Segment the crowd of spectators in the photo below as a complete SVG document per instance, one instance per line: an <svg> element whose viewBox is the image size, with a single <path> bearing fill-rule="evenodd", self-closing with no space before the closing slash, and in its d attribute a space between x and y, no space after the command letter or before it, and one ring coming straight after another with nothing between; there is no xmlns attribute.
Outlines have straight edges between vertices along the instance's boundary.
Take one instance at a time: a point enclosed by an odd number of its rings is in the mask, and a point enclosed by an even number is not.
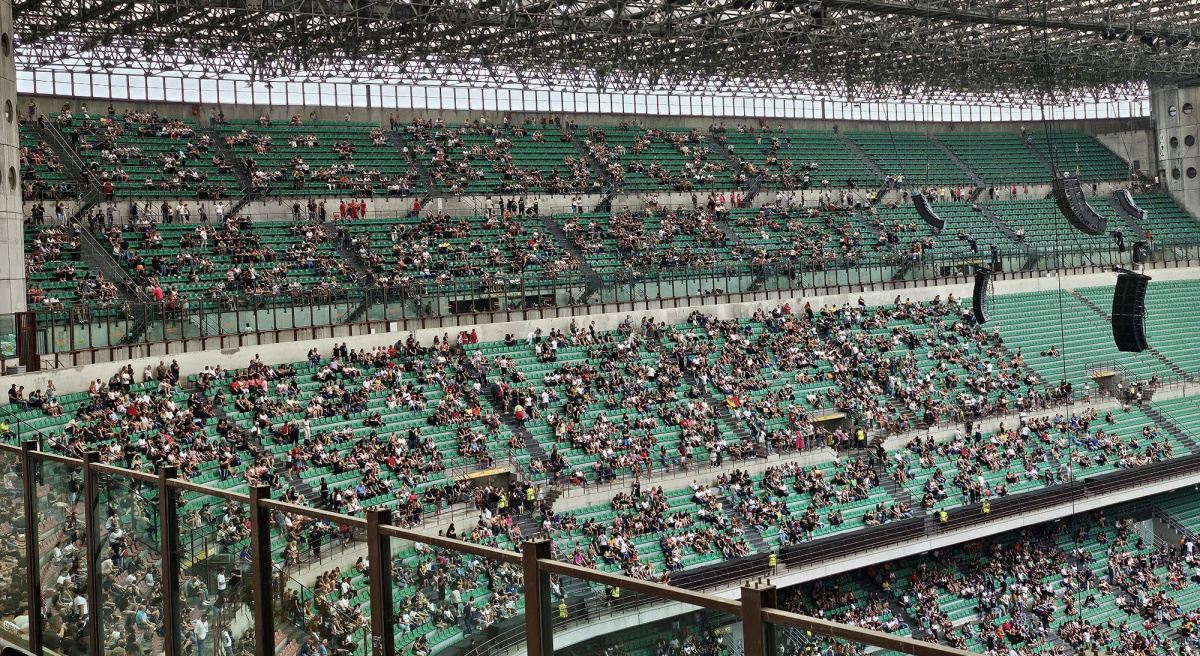
<svg viewBox="0 0 1200 656"><path fill-rule="evenodd" d="M404 134L413 145L411 152L422 160L434 181L453 195L465 195L471 183L486 180L495 182L488 192L507 194L525 194L539 189L552 194L588 193L599 189L599 185L583 157L568 156L547 171L538 163L527 163L518 151L514 151L514 142L547 143L544 131L548 128L564 142L570 142L570 137L562 128L561 119L543 120L540 127L529 118L527 123L514 125L507 115L499 126L482 117L458 126L450 126L442 119L415 119L404 126ZM467 136L480 138L467 140Z"/></svg>
<svg viewBox="0 0 1200 656"><path fill-rule="evenodd" d="M222 222L212 224L202 223L190 230L163 232L154 215L144 215L124 226L107 226L97 236L115 259L127 268L137 287L154 300L172 303L198 298L271 297L283 295L328 294L345 282L354 283L358 274L333 248L334 236L326 225L318 223L298 223L286 228L291 239L284 243L273 243L258 232L249 217L228 217ZM301 272L305 280L289 277L290 272ZM164 202L162 211L168 215L172 209ZM191 287L180 291L179 285ZM142 251L155 251L144 256Z"/></svg>
<svg viewBox="0 0 1200 656"><path fill-rule="evenodd" d="M52 309L80 304L104 305L115 302L118 297L118 289L116 285L106 280L101 273L90 274L85 265L80 272L78 264L81 238L77 229L57 226L39 228L26 246L25 261L25 273L31 277L27 289L28 306ZM71 297L61 298L61 286L46 290L40 281L31 276L43 273L52 274L54 283L75 283ZM34 211L33 224L38 224L38 212Z"/></svg>
<svg viewBox="0 0 1200 656"><path fill-rule="evenodd" d="M419 223L398 223L386 234L391 246L385 250L374 243L370 235L350 237L350 246L371 271L374 285L402 287L414 283L443 283L477 279L484 289L500 287L510 279L519 279L533 270L537 275L552 278L561 273L579 269L577 260L561 248L547 231L530 226L519 213L515 214L507 209L496 212L489 197L486 213L481 221L429 211Z"/></svg>

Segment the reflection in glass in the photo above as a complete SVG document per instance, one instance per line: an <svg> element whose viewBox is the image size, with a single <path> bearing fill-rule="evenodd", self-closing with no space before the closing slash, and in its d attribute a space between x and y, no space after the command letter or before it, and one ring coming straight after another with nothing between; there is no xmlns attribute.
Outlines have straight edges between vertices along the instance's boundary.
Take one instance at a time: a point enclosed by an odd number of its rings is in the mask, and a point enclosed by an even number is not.
<svg viewBox="0 0 1200 656"><path fill-rule="evenodd" d="M888 652L864 643L826 636L802 629L774 624L766 624L768 639L774 639L776 654L780 656L808 656L812 655L847 656L863 656L869 652L881 656L895 655L897 652Z"/></svg>
<svg viewBox="0 0 1200 656"><path fill-rule="evenodd" d="M180 526L179 553L182 587L177 605L182 653L200 656L226 656L223 647L231 645L234 653L242 654L245 647L253 651L254 635L250 609L255 596L251 581L249 513L247 504L189 491L182 494L177 512Z"/></svg>
<svg viewBox="0 0 1200 656"><path fill-rule="evenodd" d="M525 634L524 582L521 566L425 544L393 540L392 575L396 653L428 656L454 646L460 646L473 654L491 653L523 641Z"/></svg>
<svg viewBox="0 0 1200 656"><path fill-rule="evenodd" d="M19 645L27 646L29 621L27 587L27 574L25 564L25 540L28 539L22 494L24 480L18 454L7 451L0 451L0 637Z"/></svg>
<svg viewBox="0 0 1200 656"><path fill-rule="evenodd" d="M742 652L740 618L735 615L676 601L671 601L616 586L587 581L575 577L550 575L550 596L552 605L554 653L575 656L598 656L612 653L612 648L623 645L626 653L661 652L662 648L672 645L677 648L673 653L714 654Z"/></svg>
<svg viewBox="0 0 1200 656"><path fill-rule="evenodd" d="M63 653L73 650L71 643L86 645L88 640L87 619L90 611L87 600L86 539L83 491L83 475L80 467L42 459L35 466L38 476L36 483L39 545L41 594L44 601L42 611L43 647L48 651Z"/></svg>
<svg viewBox="0 0 1200 656"><path fill-rule="evenodd" d="M98 506L92 515L101 523L95 556L100 575L100 603L99 617L106 653L121 647L126 654L143 653L161 653L163 637L161 557L156 484L101 473L98 477Z"/></svg>

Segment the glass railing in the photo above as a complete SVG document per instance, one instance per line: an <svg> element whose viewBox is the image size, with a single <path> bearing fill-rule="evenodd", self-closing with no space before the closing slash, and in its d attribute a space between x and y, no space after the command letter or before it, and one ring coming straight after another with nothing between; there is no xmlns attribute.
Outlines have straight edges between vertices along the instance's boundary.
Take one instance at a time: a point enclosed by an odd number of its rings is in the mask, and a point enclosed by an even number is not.
<svg viewBox="0 0 1200 656"><path fill-rule="evenodd" d="M771 570L727 577L718 595L580 566L554 559L550 540L485 546L390 525L393 511L383 504L355 518L271 498L282 491L241 481L203 485L176 478L172 468L154 474L101 464L92 451L80 459L40 452L32 439L21 446L0 445L0 518L6 526L0 560L0 636L39 653L142 653L211 656L246 653L296 655L304 648L358 656L458 656L562 653L579 656L643 652L673 644L683 653L758 656L813 654L863 655L890 652L936 656L960 656L966 652L913 640L900 621L880 633L777 610Z"/></svg>
<svg viewBox="0 0 1200 656"><path fill-rule="evenodd" d="M318 290L272 296L241 295L172 303L125 303L104 308L81 306L51 310L40 306L31 308L37 318L36 351L55 366L72 366L93 361L74 354L104 349L130 358L147 353L143 345L183 342L197 350L240 346L241 335L273 335L272 341L322 338L329 327L350 325L350 334L397 331L462 323L464 314L472 319L466 323L519 320L525 317L610 311L612 304L708 300L712 302L737 302L783 292L806 293L882 285L899 288L931 281L963 280L980 267L989 267L1004 275L1030 275L1049 270L1098 271L1129 264L1130 253L1119 253L1114 244L1081 244L1071 241L1059 248L1010 245L992 252L989 247L923 254L881 253L817 261L807 258L762 262L725 262L710 266L600 270L591 275L568 273L549 278L525 277L491 281L469 280L411 282L401 287L365 287L350 289ZM1155 241L1150 261L1160 266L1200 259L1200 245ZM0 348L11 354L16 352L16 327L12 316L0 316Z"/></svg>

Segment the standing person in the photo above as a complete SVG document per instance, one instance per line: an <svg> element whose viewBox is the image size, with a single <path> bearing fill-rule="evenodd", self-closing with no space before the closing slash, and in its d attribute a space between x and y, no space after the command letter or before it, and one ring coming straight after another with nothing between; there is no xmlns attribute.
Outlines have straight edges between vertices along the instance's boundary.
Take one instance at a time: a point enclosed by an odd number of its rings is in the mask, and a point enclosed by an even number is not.
<svg viewBox="0 0 1200 656"><path fill-rule="evenodd" d="M222 201L218 201L215 208L216 220L219 224L224 222L224 205Z"/></svg>
<svg viewBox="0 0 1200 656"><path fill-rule="evenodd" d="M223 567L218 570L216 581L217 583L217 593L218 603L222 605L226 602L227 578L225 574L225 568ZM225 468L225 463L223 462L221 467Z"/></svg>
<svg viewBox="0 0 1200 656"><path fill-rule="evenodd" d="M205 652L204 648L208 633L209 627L206 616L207 615L203 614L193 621L193 630L196 640L198 656L204 656Z"/></svg>

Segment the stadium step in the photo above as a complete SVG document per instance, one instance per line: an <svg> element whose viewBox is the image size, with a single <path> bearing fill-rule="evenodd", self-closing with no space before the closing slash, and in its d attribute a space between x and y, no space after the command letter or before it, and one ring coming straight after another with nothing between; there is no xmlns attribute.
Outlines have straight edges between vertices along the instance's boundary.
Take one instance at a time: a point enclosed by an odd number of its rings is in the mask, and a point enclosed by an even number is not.
<svg viewBox="0 0 1200 656"><path fill-rule="evenodd" d="M985 183L981 176L972 169L940 140L932 134L927 138L936 146L965 173L974 181L977 190L985 187Z"/></svg>
<svg viewBox="0 0 1200 656"><path fill-rule="evenodd" d="M1192 379L1192 376L1176 364L1168 359L1159 351L1152 346L1148 346L1147 351L1169 368L1175 374L1186 380ZM1069 293L1081 301L1087 306L1106 320L1111 323L1111 316L1089 298L1072 289ZM1149 401L1149 397L1143 400Z"/></svg>
<svg viewBox="0 0 1200 656"><path fill-rule="evenodd" d="M1027 255L1027 259L1022 268L1029 269L1033 267L1037 260L1037 254L1036 250L1017 237L1014 229L1004 221L994 212L992 208L985 204L979 204L979 207L984 215L998 228L1000 232L1012 239Z"/></svg>
<svg viewBox="0 0 1200 656"><path fill-rule="evenodd" d="M593 155L569 123L563 126L564 133L570 138L570 142L588 165L601 182L605 190L604 197L592 211L596 212L603 211L611 211L611 200L617 192L612 180L603 164ZM601 206L607 207L602 211Z"/></svg>
<svg viewBox="0 0 1200 656"><path fill-rule="evenodd" d="M835 127L834 132L851 151L862 161L863 165L872 171L876 174L876 179L881 180L885 179L887 174L861 147ZM888 186L881 186L876 194L872 204L878 204L883 201L888 189Z"/></svg>
<svg viewBox="0 0 1200 656"><path fill-rule="evenodd" d="M1165 416L1150 404L1148 403L1141 407L1142 411L1164 430L1181 441L1194 453L1200 452L1200 444L1198 444L1189 431L1183 430L1171 419Z"/></svg>
<svg viewBox="0 0 1200 656"><path fill-rule="evenodd" d="M1026 143L1026 148L1040 161L1041 161L1048 171L1048 178L1053 178L1054 167L1052 163L1044 156L1042 152L1029 143Z"/></svg>
<svg viewBox="0 0 1200 656"><path fill-rule="evenodd" d="M249 195L251 187L251 180L245 169L237 164L238 157L229 149L224 140L213 128L196 123L196 132L206 134L210 137L216 151L222 158L235 164L232 172L240 188L243 199Z"/></svg>
<svg viewBox="0 0 1200 656"><path fill-rule="evenodd" d="M81 241L80 258L87 263L90 268L103 274L106 279L117 285L119 296L122 300L136 302L140 300L133 281L124 268L115 261L107 249L103 247L88 230L80 225L80 237Z"/></svg>

